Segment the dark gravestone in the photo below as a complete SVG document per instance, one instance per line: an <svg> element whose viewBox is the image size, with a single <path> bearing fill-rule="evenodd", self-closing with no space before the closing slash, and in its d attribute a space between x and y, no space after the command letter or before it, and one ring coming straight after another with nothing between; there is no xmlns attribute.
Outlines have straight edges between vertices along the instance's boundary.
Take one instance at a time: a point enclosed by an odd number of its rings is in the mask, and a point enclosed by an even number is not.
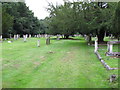
<svg viewBox="0 0 120 90"><path fill-rule="evenodd" d="M46 45L49 45L50 43L50 37L47 37L46 41Z"/></svg>

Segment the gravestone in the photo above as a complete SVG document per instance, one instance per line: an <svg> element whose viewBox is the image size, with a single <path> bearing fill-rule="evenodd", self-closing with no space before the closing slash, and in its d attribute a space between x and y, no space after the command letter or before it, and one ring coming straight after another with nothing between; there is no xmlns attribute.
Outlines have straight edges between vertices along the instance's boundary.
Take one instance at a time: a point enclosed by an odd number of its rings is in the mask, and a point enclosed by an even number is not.
<svg viewBox="0 0 120 90"><path fill-rule="evenodd" d="M28 38L28 34L26 34L26 40Z"/></svg>
<svg viewBox="0 0 120 90"><path fill-rule="evenodd" d="M29 34L29 38L31 38L31 34Z"/></svg>
<svg viewBox="0 0 120 90"><path fill-rule="evenodd" d="M8 41L8 43L12 43L12 41Z"/></svg>
<svg viewBox="0 0 120 90"><path fill-rule="evenodd" d="M16 36L17 40L19 37L18 33Z"/></svg>
<svg viewBox="0 0 120 90"><path fill-rule="evenodd" d="M26 42L26 38L27 40L26 36L27 35L23 35L24 42Z"/></svg>
<svg viewBox="0 0 120 90"><path fill-rule="evenodd" d="M120 41L109 41L107 44L107 49L108 51L106 53L107 56L118 56L119 57L120 56L120 52L113 52L113 44L120 44Z"/></svg>
<svg viewBox="0 0 120 90"><path fill-rule="evenodd" d="M14 35L14 40L17 40L17 35Z"/></svg>
<svg viewBox="0 0 120 90"><path fill-rule="evenodd" d="M60 40L60 37L59 39L60 35L57 35L57 40Z"/></svg>
<svg viewBox="0 0 120 90"><path fill-rule="evenodd" d="M37 47L40 47L40 40L38 40L37 43Z"/></svg>
<svg viewBox="0 0 120 90"><path fill-rule="evenodd" d="M98 43L96 39L95 42L94 46L95 46L94 52L97 52L98 48Z"/></svg>
<svg viewBox="0 0 120 90"><path fill-rule="evenodd" d="M37 38L39 38L39 35L37 35Z"/></svg>
<svg viewBox="0 0 120 90"><path fill-rule="evenodd" d="M2 42L2 35L0 35L0 42Z"/></svg>
<svg viewBox="0 0 120 90"><path fill-rule="evenodd" d="M47 37L46 41L46 45L49 45L50 43L50 37Z"/></svg>

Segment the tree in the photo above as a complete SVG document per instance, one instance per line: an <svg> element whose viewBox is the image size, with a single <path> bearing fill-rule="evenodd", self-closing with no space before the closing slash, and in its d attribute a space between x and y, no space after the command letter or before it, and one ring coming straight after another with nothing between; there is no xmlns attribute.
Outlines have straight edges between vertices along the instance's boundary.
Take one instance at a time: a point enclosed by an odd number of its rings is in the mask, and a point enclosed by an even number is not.
<svg viewBox="0 0 120 90"><path fill-rule="evenodd" d="M119 41L120 35L120 3L119 1L115 12L115 13L113 21L113 25L112 32L116 37L116 39L117 37Z"/></svg>
<svg viewBox="0 0 120 90"><path fill-rule="evenodd" d="M64 5L56 6L56 7L51 4L49 6L51 7L47 9L50 11L50 16L48 21L49 25L49 33L54 34L64 34L65 38L66 38L70 37L68 36L73 34L77 31L75 30L76 28L75 24L76 20L74 19L76 19L73 5L69 2L64 2ZM72 23L74 24L71 24Z"/></svg>
<svg viewBox="0 0 120 90"><path fill-rule="evenodd" d="M10 15L6 12L6 8L3 7L2 12L2 17L3 15L2 20L2 30L3 38L6 37L10 36L9 35L9 29L12 28L13 24L13 21L14 17Z"/></svg>

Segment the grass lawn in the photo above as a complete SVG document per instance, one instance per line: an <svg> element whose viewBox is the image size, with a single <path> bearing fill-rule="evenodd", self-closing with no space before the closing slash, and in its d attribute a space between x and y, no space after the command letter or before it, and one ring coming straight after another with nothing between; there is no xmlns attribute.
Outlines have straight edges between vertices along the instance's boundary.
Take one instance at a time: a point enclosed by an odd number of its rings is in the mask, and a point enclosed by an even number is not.
<svg viewBox="0 0 120 90"><path fill-rule="evenodd" d="M2 53L3 63L2 61L3 71L2 75L3 80L2 82L3 88L109 88L118 87L118 83L117 82L113 83L109 83L108 77L112 74L118 74L118 70L107 71L99 61L94 53L94 47L92 46L88 46L85 40L81 37L74 37L79 40L61 40L57 41L56 39L51 39L51 44L49 45L45 45L45 38L40 38L41 45L42 46L38 47L36 45L37 41L39 38L33 38L27 39L28 41L23 43L23 39L20 39L16 41L13 41L13 43L9 43L5 40L2 44Z"/></svg>

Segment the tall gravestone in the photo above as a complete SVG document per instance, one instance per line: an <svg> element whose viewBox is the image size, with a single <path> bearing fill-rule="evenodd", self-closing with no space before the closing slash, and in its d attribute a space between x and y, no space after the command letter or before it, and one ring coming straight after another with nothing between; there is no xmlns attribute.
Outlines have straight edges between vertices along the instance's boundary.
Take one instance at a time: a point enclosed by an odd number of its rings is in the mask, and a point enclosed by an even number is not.
<svg viewBox="0 0 120 90"><path fill-rule="evenodd" d="M50 37L47 37L46 40L46 45L49 45L50 43Z"/></svg>
<svg viewBox="0 0 120 90"><path fill-rule="evenodd" d="M98 43L96 39L95 42L94 46L95 46L94 52L97 52L98 48Z"/></svg>

